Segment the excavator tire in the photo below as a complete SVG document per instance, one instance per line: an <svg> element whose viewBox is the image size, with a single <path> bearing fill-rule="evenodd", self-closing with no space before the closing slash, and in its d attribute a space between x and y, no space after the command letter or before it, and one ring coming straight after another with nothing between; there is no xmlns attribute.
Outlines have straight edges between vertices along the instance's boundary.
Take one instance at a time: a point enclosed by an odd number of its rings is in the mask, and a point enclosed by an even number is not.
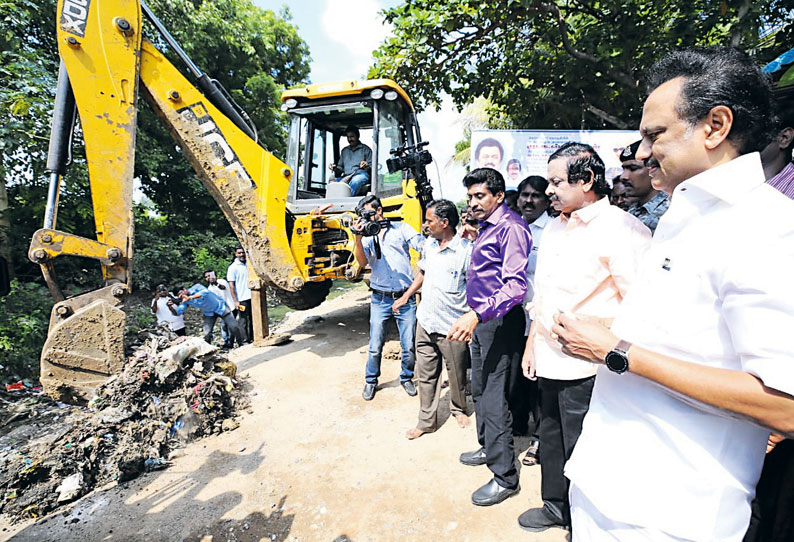
<svg viewBox="0 0 794 542"><path fill-rule="evenodd" d="M292 309L299 310L307 310L318 306L325 300L331 290L332 280L326 280L322 282L307 282L302 289L293 292L276 287L273 287L281 303Z"/></svg>

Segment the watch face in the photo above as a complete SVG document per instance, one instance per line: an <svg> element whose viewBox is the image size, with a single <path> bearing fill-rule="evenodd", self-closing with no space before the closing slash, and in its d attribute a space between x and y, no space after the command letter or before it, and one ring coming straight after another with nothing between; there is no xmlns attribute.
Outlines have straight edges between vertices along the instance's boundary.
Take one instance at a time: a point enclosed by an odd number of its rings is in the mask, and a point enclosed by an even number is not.
<svg viewBox="0 0 794 542"><path fill-rule="evenodd" d="M617 373L621 373L625 372L628 368L628 361L627 357L623 354L619 352L615 351L610 351L605 358L605 363L610 370Z"/></svg>

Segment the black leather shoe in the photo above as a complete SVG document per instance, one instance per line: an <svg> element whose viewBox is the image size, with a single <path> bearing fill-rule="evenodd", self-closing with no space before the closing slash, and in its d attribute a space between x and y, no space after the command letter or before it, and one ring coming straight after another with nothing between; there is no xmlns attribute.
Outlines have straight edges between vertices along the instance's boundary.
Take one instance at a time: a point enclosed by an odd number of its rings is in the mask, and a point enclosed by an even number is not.
<svg viewBox="0 0 794 542"><path fill-rule="evenodd" d="M407 394L412 397L417 395L417 390L413 381L410 380L401 382L401 384Z"/></svg>
<svg viewBox="0 0 794 542"><path fill-rule="evenodd" d="M472 503L478 506L489 506L497 504L514 495L520 491L519 485L512 489L502 487L494 478L489 482L477 490L472 495Z"/></svg>
<svg viewBox="0 0 794 542"><path fill-rule="evenodd" d="M460 462L466 465L477 466L486 464L486 456L484 448L481 448L477 450L472 452L467 452L460 455Z"/></svg>
<svg viewBox="0 0 794 542"><path fill-rule="evenodd" d="M376 384L366 383L362 393L362 397L367 401L372 400L375 394L376 388Z"/></svg>
<svg viewBox="0 0 794 542"><path fill-rule="evenodd" d="M519 516L518 521L519 526L526 531L535 532L539 532L554 527L568 529L570 528L564 521L557 519L548 511L544 508L534 508L526 511Z"/></svg>

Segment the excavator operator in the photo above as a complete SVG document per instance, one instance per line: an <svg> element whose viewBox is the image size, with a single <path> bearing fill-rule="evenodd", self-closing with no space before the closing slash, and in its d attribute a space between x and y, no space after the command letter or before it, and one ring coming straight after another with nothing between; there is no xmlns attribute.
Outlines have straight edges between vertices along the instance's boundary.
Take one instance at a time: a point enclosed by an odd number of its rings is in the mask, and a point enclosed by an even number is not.
<svg viewBox="0 0 794 542"><path fill-rule="evenodd" d="M365 194L370 183L370 177L372 154L372 150L360 141L360 133L358 127L350 125L346 128L345 132L349 145L340 152L339 164L331 164L330 168L334 173L337 182L344 182L350 186L353 196L360 196Z"/></svg>

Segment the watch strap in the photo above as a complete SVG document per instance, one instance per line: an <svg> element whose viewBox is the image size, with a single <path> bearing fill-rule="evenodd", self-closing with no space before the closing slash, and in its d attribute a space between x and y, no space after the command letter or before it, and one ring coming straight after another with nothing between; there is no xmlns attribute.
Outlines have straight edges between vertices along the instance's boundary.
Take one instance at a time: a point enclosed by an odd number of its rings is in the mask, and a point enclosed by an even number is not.
<svg viewBox="0 0 794 542"><path fill-rule="evenodd" d="M629 342L621 339L617 344L614 350L618 351L626 355L628 354L628 351L632 345L633 344Z"/></svg>

